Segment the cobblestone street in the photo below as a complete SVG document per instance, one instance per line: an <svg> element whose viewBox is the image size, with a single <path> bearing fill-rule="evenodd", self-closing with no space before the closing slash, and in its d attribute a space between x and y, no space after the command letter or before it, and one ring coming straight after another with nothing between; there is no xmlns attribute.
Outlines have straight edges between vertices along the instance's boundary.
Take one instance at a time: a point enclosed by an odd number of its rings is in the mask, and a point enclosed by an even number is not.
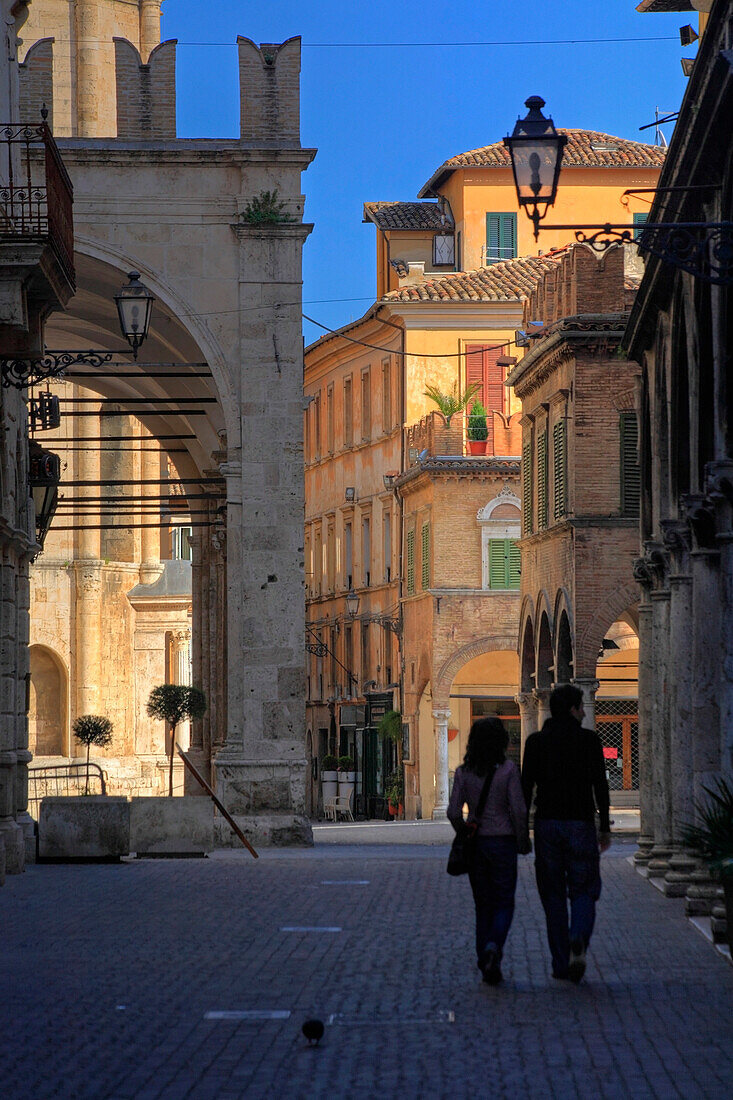
<svg viewBox="0 0 733 1100"><path fill-rule="evenodd" d="M733 969L684 918L682 902L663 899L627 862L634 844L618 840L603 861L604 887L586 978L580 987L552 981L531 857L521 860L517 913L507 947L503 987L482 986L472 955L472 910L468 883L445 875L446 846L358 844L320 844L308 851L265 851L257 863L244 853L219 853L207 860L129 862L116 866L32 866L0 890L5 973L14 976L2 1002L3 1100L42 1100L46 1097L229 1100L236 1098L498 1097L729 1098L733 1093ZM327 1023L320 1047L308 1049L299 1028L312 1015ZM251 1018L221 1018L211 1013L252 1013Z"/></svg>

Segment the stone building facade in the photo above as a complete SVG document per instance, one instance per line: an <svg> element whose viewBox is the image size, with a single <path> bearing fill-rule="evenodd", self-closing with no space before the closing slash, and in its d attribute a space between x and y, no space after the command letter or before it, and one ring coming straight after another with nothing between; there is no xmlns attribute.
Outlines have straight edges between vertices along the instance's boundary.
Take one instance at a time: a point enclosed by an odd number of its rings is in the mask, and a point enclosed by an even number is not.
<svg viewBox="0 0 733 1100"><path fill-rule="evenodd" d="M27 811L29 750L27 717L29 606L29 564L40 550L31 486L32 469L29 451L26 368L43 353L44 327L51 311L64 308L74 291L72 190L49 130L38 115L31 121L20 116L17 61L18 35L28 15L28 4L17 0L1 0L3 48L0 52L0 117L3 122L0 179L0 357L3 383L0 389L0 667L0 878L23 870L27 848L33 852L33 825ZM30 176L36 201L32 209L26 181Z"/></svg>
<svg viewBox="0 0 733 1100"><path fill-rule="evenodd" d="M643 737L640 862L665 880L666 893L687 895L690 912L709 911L714 890L680 849L681 829L696 816L695 806L717 777L733 778L733 413L731 364L733 353L733 269L730 262L730 226L733 221L733 173L731 162L733 103L733 3L719 0L712 7L669 148L668 157L650 215L650 223L698 223L700 228L652 231L645 274L629 320L623 347L642 367L639 401L642 551L635 568L641 586L640 625L641 644L640 695L648 701L640 715Z"/></svg>
<svg viewBox="0 0 733 1100"><path fill-rule="evenodd" d="M638 723L637 719L638 589L631 570L638 542L639 483L635 389L639 366L617 354L637 280L626 279L624 246L614 245L600 256L586 245L576 245L557 255L554 266L542 276L525 304L525 320L542 319L526 353L507 379L522 403L522 473L521 610L518 635L522 742L549 717L549 693L556 684L573 682L584 691L587 725L597 728L603 742L615 805L638 798Z"/></svg>
<svg viewBox="0 0 733 1100"><path fill-rule="evenodd" d="M155 453L143 454L141 439L152 437L172 463L171 478L151 471L150 497L176 494L191 522L191 615L192 681L208 696L207 714L191 731L191 759L214 784L224 803L260 841L305 840L304 684L301 249L311 227L304 224L300 174L314 157L299 141L300 39L259 47L244 37L238 40L242 109L240 137L232 140L175 138L175 44L160 44L160 1L77 0L75 4L38 0L25 39L23 94L29 110L38 111L41 94L55 117L76 194L78 292L70 309L49 328L47 343L58 350L94 349L111 355L109 363L91 364L70 381L85 391L64 389L65 408L92 413L65 433L76 448L72 494L114 491L107 461L127 463L139 498L142 461L156 463ZM147 691L133 683L136 666L158 681L164 656L160 638L186 627L183 593L154 578L166 562L169 501L149 528L138 527L134 515L99 524L71 521L40 562L38 590L60 594L67 584L74 617L66 675L70 718L113 705L118 709L124 748L159 750L138 710ZM150 332L136 363L123 352L113 296L135 269L156 298ZM33 607L37 642L65 658L52 607L38 600ZM100 418L121 416L119 433L140 454L99 455ZM276 188L283 205L272 221L256 225L247 212L252 199ZM125 671L118 688L109 634L119 632ZM160 632L150 651L150 623L157 614ZM99 403L72 407L73 394ZM110 526L119 552L106 553ZM180 601L172 624L169 596Z"/></svg>

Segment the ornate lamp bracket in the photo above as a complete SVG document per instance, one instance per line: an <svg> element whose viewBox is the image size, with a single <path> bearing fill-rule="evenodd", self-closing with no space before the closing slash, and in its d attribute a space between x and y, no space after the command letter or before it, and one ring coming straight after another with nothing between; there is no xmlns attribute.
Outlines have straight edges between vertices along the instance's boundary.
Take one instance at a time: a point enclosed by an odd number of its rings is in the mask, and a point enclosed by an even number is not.
<svg viewBox="0 0 733 1100"><path fill-rule="evenodd" d="M66 370L75 365L83 365L98 367L111 361L115 352L104 353L93 351L70 352L47 352L42 356L27 359L4 357L0 357L0 370L2 374L2 384L4 388L14 387L19 390L26 389L52 378L62 377Z"/></svg>

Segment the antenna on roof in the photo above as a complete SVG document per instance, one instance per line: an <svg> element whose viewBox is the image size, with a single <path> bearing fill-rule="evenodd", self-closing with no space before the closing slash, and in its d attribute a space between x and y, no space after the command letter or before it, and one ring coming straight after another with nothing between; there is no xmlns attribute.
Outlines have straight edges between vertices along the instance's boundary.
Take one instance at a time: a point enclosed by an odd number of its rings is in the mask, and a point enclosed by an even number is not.
<svg viewBox="0 0 733 1100"><path fill-rule="evenodd" d="M659 108L655 106L655 145L659 146L663 148L667 148L667 140L661 129L659 124L660 116Z"/></svg>

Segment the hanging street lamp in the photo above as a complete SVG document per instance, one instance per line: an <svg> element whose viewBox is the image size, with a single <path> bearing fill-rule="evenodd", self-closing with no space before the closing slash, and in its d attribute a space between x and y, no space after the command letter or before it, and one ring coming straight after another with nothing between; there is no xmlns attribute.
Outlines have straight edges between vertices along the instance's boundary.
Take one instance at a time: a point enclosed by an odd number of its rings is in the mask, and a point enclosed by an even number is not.
<svg viewBox="0 0 733 1100"><path fill-rule="evenodd" d="M29 484L34 505L35 513L36 538L38 545L42 548L47 533L57 508L60 477L60 460L58 455L44 449L33 440L29 440Z"/></svg>
<svg viewBox="0 0 733 1100"><path fill-rule="evenodd" d="M354 591L352 587L347 594L345 599L347 612L351 619L356 618L359 608L360 598Z"/></svg>
<svg viewBox="0 0 733 1100"><path fill-rule="evenodd" d="M129 281L114 297L117 307L122 333L132 348L133 356L136 360L139 348L148 334L154 296L140 281L140 273L132 270L128 276Z"/></svg>
<svg viewBox="0 0 733 1100"><path fill-rule="evenodd" d="M542 112L545 102L540 96L531 96L524 102L529 111L525 119L518 119L511 136L505 137L503 141L510 155L519 205L525 207L534 227L534 239L538 240L539 224L555 201L564 148L567 143L567 137L558 133L551 118L545 117Z"/></svg>

